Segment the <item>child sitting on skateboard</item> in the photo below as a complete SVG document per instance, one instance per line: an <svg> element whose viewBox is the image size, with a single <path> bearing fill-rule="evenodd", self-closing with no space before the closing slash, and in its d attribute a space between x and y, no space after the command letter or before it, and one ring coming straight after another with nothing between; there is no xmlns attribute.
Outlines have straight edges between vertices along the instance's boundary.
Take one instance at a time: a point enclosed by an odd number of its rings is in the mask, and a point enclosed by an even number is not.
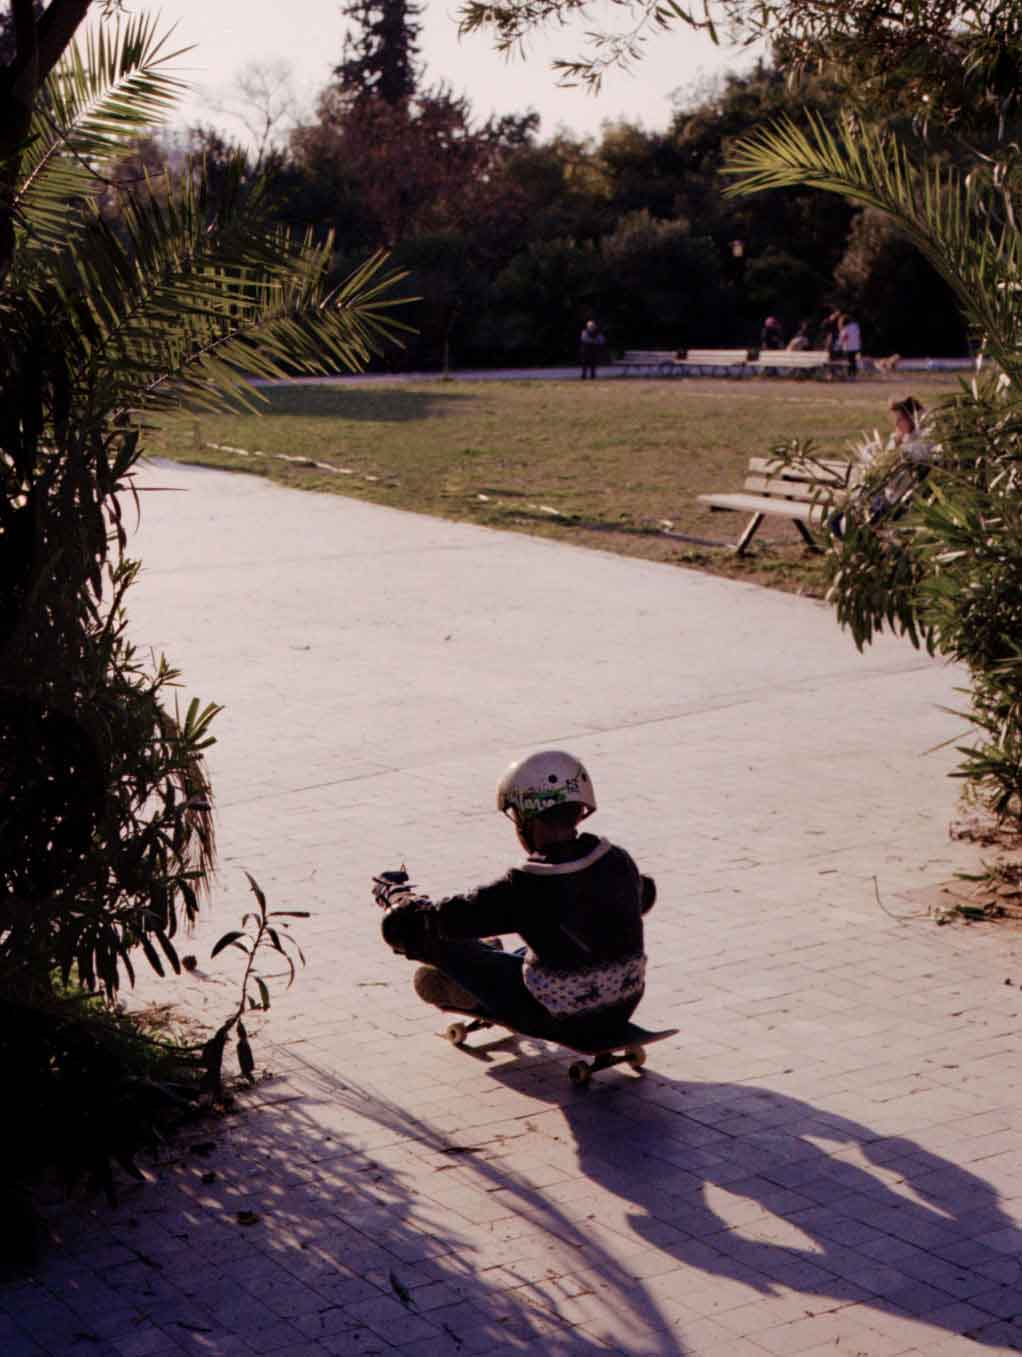
<svg viewBox="0 0 1022 1357"><path fill-rule="evenodd" d="M642 875L626 851L577 827L597 806L591 781L580 760L560 750L544 750L510 766L497 786L497 808L512 818L518 838L528 857L495 882L435 903L415 895L405 872L388 872L377 878L373 896L388 910L382 925L384 939L396 953L424 963L413 978L417 995L442 1009L483 1017L527 1035L594 1047L604 1036L611 1042L639 1004L644 988L643 917L657 896L653 879ZM512 954L488 939L507 933L519 934L527 946Z"/></svg>

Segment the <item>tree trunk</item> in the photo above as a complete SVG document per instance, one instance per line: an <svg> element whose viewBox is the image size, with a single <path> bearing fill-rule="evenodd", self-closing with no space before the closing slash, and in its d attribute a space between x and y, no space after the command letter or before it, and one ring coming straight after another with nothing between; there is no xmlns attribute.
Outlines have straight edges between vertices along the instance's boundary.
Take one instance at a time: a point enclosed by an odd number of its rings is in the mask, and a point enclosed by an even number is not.
<svg viewBox="0 0 1022 1357"><path fill-rule="evenodd" d="M10 0L16 46L14 59L0 73L0 284L13 267L15 239L13 202L19 176L21 153L30 132L32 112L39 88L61 57L89 10L92 0L53 0L41 16L36 18L33 0Z"/></svg>

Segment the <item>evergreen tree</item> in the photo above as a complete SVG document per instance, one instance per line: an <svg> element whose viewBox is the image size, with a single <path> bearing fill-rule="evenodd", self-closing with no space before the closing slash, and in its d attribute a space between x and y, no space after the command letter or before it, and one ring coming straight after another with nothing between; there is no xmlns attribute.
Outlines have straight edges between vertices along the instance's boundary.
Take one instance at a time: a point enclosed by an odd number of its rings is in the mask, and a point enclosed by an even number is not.
<svg viewBox="0 0 1022 1357"><path fill-rule="evenodd" d="M348 0L341 12L357 26L357 31L346 36L341 62L334 70L341 93L354 100L373 95L389 106L404 106L415 95L420 71L418 38L422 27L418 21L422 8L412 0Z"/></svg>

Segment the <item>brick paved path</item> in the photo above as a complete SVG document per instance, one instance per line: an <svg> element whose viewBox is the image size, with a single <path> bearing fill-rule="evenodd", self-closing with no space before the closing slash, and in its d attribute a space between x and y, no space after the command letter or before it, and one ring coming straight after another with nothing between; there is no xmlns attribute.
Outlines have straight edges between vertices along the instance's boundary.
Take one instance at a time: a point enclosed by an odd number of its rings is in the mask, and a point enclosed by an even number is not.
<svg viewBox="0 0 1022 1357"><path fill-rule="evenodd" d="M192 1153L188 1137L116 1208L54 1215L60 1238L37 1276L0 1291L2 1357L131 1357L365 1354L579 1354L882 1357L1016 1351L1022 1342L1021 943L987 928L937 928L924 914L937 886L977 859L946 836L956 785L944 779L958 722L941 712L961 676L890 640L859 657L822 605L670 568L278 488L253 478L159 466L143 479L176 492L146 495L138 548L147 568L130 607L136 639L166 650L199 696L227 703L214 753L222 858L214 912L194 941L201 967L185 984L145 985L213 1023L230 1003L229 968L206 964L210 944L246 907L245 867L279 907L315 911L299 929L310 963L293 990L279 996L256 1041L257 1058L272 1070L240 1116L209 1128L212 1154ZM509 757L551 743L577 749L592 769L603 807L593 826L624 843L661 886L649 927L650 983L640 1018L682 1033L654 1049L644 1077L613 1069L583 1092L568 1084L566 1054L534 1042L484 1041L474 1055L450 1049L409 988L410 967L384 951L366 886L372 871L405 861L434 894L496 874L516 855L511 833L492 808L493 783Z"/></svg>

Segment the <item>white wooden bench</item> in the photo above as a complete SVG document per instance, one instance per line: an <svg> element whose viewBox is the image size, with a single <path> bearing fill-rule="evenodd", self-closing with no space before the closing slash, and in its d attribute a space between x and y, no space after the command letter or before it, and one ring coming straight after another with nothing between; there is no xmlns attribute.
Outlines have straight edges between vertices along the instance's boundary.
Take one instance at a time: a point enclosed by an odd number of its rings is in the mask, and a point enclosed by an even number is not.
<svg viewBox="0 0 1022 1357"><path fill-rule="evenodd" d="M853 486L858 468L845 461L813 458L791 461L766 457L752 457L742 493L715 493L698 495L698 500L715 510L750 513L751 517L736 545L736 554L744 554L766 515L790 518L811 550L820 550L808 526L825 523Z"/></svg>
<svg viewBox="0 0 1022 1357"><path fill-rule="evenodd" d="M677 368L681 371L693 371L715 373L734 374L740 376L746 369L749 358L749 349L696 349L680 350L674 360Z"/></svg>
<svg viewBox="0 0 1022 1357"><path fill-rule="evenodd" d="M779 375L788 374L807 376L822 376L832 367L839 367L846 371L847 363L834 364L828 350L761 350L758 357L749 362L750 369L762 373L775 372Z"/></svg>
<svg viewBox="0 0 1022 1357"><path fill-rule="evenodd" d="M614 366L646 371L660 375L671 375L674 369L675 353L671 350L633 350L624 352L619 359L614 360Z"/></svg>

